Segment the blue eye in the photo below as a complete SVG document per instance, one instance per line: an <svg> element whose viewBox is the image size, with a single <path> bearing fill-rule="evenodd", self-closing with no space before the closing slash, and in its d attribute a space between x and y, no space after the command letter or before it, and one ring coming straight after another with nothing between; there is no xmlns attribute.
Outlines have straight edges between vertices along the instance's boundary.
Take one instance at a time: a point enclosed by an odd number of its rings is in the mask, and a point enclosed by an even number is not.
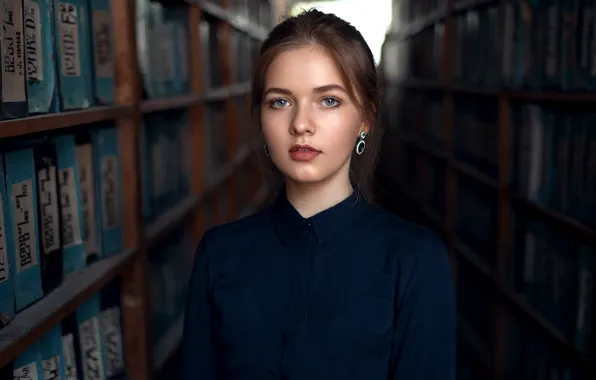
<svg viewBox="0 0 596 380"><path fill-rule="evenodd" d="M288 105L289 103L287 100L283 99L275 99L270 102L272 108L282 108Z"/></svg>
<svg viewBox="0 0 596 380"><path fill-rule="evenodd" d="M331 108L336 107L339 105L339 101L337 99L333 98L326 98L324 99L323 100L323 104L325 107L329 107Z"/></svg>

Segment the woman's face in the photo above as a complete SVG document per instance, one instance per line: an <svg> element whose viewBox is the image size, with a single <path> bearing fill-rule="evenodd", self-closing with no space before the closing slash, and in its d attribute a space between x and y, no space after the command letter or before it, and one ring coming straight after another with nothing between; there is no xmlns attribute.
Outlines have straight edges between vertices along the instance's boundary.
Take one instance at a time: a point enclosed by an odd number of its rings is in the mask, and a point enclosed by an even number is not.
<svg viewBox="0 0 596 380"><path fill-rule="evenodd" d="M342 181L348 181L350 159L361 131L368 132L358 105L350 99L346 86L331 56L322 49L314 46L307 46L285 52L276 57L269 67L265 80L264 93L261 111L261 120L262 130L272 162L288 178L297 183L315 183L336 179Z"/></svg>

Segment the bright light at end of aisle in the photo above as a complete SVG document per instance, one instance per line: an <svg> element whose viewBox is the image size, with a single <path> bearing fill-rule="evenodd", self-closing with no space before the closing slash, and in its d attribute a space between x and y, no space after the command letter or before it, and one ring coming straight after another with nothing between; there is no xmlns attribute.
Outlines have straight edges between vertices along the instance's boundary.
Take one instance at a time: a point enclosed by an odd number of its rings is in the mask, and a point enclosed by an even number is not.
<svg viewBox="0 0 596 380"><path fill-rule="evenodd" d="M381 50L386 32L390 25L392 17L391 0L334 0L329 1L299 2L293 5L290 11L290 15L295 15L305 9L315 8L326 13L332 13L354 25L362 34L374 55L375 61L378 65L381 57Z"/></svg>

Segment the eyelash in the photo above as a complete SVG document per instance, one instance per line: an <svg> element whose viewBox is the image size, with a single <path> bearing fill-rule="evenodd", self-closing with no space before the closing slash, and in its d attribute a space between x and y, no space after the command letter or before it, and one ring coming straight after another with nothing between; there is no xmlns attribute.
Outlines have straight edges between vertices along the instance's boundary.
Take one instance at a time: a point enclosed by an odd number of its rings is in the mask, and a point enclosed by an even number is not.
<svg viewBox="0 0 596 380"><path fill-rule="evenodd" d="M281 98L275 98L277 99L273 99L268 102L270 108L276 109L283 108L283 106L281 107L276 107L276 102L283 101L290 103L285 99ZM341 105L341 101L338 99L334 97L326 97L321 101L331 100L335 102L333 106L328 106L325 108L336 108Z"/></svg>

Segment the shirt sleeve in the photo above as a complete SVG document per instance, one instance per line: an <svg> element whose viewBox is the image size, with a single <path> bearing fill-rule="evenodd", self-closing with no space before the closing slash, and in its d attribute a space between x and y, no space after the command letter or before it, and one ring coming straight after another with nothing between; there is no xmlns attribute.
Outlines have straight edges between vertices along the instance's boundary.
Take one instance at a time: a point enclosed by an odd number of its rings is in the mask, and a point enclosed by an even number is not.
<svg viewBox="0 0 596 380"><path fill-rule="evenodd" d="M391 367L392 379L443 380L455 380L456 344L456 310L453 280L450 263L445 247L438 236L428 230L423 239L412 242L410 255L399 262L399 267L396 304L396 319L391 354Z"/></svg>
<svg viewBox="0 0 596 380"><path fill-rule="evenodd" d="M216 328L214 321L209 289L210 277L209 264L211 231L206 231L197 249L195 256L187 297L185 312L183 337L180 348L179 371L179 380L188 380L198 378L205 380L211 380L220 379L220 352L215 334Z"/></svg>

